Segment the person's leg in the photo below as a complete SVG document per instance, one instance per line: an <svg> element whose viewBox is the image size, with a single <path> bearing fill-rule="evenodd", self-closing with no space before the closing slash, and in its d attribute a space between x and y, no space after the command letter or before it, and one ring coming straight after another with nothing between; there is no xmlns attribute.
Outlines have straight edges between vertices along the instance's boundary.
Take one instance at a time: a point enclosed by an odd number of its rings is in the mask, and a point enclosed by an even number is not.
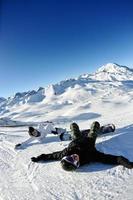
<svg viewBox="0 0 133 200"><path fill-rule="evenodd" d="M94 145L98 134L100 130L100 126L99 122L96 121L92 123L89 131L88 132L88 137L92 139L94 141Z"/></svg>
<svg viewBox="0 0 133 200"><path fill-rule="evenodd" d="M107 154L101 153L103 152L96 151L93 156L93 157L92 161L96 162L100 162L106 164L118 164L118 156Z"/></svg>
<svg viewBox="0 0 133 200"><path fill-rule="evenodd" d="M97 151L96 151L94 155L93 154L93 158L92 161L96 162L100 162L106 164L122 165L123 166L130 169L133 168L133 162L131 162L126 158L122 156L118 156L109 154L105 154L101 152Z"/></svg>
<svg viewBox="0 0 133 200"><path fill-rule="evenodd" d="M72 139L77 139L82 137L82 133L80 132L79 127L76 123L72 123L70 126L71 134Z"/></svg>

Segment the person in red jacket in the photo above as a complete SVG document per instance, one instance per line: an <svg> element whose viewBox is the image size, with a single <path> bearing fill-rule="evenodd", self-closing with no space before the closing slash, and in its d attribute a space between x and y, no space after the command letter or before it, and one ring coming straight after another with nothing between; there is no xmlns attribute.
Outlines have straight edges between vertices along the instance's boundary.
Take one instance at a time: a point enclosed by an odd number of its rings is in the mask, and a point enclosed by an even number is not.
<svg viewBox="0 0 133 200"><path fill-rule="evenodd" d="M100 130L100 126L99 122L96 121L92 123L90 130L87 137L83 137L83 134L80 132L79 127L76 123L71 123L70 128L75 138L68 146L68 147L64 149L61 151L54 152L49 154L42 154L37 157L33 157L30 159L34 162L45 161L57 160L61 160L61 165L63 169L69 171L77 169L78 167L91 162L99 162L107 164L119 165L123 165L125 167L130 169L133 168L133 162L131 162L126 158L122 156L118 156L109 154L105 154L99 151L95 148L95 144L98 133Z"/></svg>

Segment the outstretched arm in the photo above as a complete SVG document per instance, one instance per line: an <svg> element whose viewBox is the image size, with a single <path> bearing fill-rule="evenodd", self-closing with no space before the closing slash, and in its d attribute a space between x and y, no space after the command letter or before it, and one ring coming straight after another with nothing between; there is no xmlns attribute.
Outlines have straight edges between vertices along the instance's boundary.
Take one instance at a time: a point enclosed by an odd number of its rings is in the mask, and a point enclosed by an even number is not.
<svg viewBox="0 0 133 200"><path fill-rule="evenodd" d="M65 150L55 152L48 154L42 154L36 157L32 157L31 160L34 162L44 161L53 160L58 160L62 159L66 154L67 156L68 150L68 148L63 149Z"/></svg>
<svg viewBox="0 0 133 200"><path fill-rule="evenodd" d="M25 141L24 141L21 143L15 145L15 149L23 148L27 146L27 145L31 143L35 140L36 140L36 137L30 137L30 138Z"/></svg>

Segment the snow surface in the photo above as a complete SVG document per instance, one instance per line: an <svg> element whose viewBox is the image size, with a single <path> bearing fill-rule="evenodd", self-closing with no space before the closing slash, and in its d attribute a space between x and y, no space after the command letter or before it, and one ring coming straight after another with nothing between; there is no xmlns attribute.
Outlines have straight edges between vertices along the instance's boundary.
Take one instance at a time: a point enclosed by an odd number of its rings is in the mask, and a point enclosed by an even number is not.
<svg viewBox="0 0 133 200"><path fill-rule="evenodd" d="M106 165L98 163L94 163L80 167L76 172L67 172L62 169L59 162L32 163L29 158L45 153L61 150L66 147L69 141L60 141L57 135L48 135L43 144L35 142L24 149L20 150L14 150L15 144L20 143L28 138L28 124L37 123L48 120L53 121L55 125L69 129L70 123L76 121L82 129L88 128L94 120L99 121L102 125L110 122L115 124L117 129L115 133L101 136L97 138L96 146L100 151L117 155L123 155L133 162L133 85L133 74L132 69L114 64L108 64L101 68L94 74L82 75L76 79L71 79L43 88L39 88L38 91L31 91L17 94L7 99L0 98L0 126L0 200L77 200L112 200L116 199L127 200L132 200L133 170L118 166ZM19 127L14 127L15 124ZM12 127L7 127L11 125Z"/></svg>

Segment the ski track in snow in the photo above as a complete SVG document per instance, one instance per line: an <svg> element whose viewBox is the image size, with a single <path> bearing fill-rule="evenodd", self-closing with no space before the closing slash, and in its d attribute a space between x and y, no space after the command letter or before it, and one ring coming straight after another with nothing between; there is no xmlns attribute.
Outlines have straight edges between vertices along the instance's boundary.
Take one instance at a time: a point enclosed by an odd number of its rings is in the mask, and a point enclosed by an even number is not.
<svg viewBox="0 0 133 200"><path fill-rule="evenodd" d="M67 172L61 169L59 162L41 163L31 163L30 158L44 152L54 151L56 145L57 150L64 148L69 142L58 142L55 135L55 139L50 135L47 139L48 143L41 144L36 145L32 145L27 148L23 150L14 150L14 144L9 131L9 140L4 140L0 141L0 199L5 200L26 200L31 199L48 200L46 199L55 200L82 200L107 200L122 199L124 200L123 196L126 196L125 191L132 191L128 187L129 179L133 181L133 174L132 170L126 169L121 166L111 166L105 165L98 163L87 165L80 168L75 172ZM123 142L123 145L126 137L123 132L125 131L129 140L133 139L133 137L130 133L133 131L132 127L128 126L129 133L126 130L126 128L122 129L123 134L119 135L119 131L115 135L108 134L102 137L102 136L97 139L97 148L102 151L115 153L113 152L126 154L126 147L129 151L133 151L133 147L131 147L132 142L128 142L122 149L117 143ZM131 157L131 153L127 151L127 155ZM133 160L133 156L131 159Z"/></svg>
<svg viewBox="0 0 133 200"><path fill-rule="evenodd" d="M17 161L21 152L20 153L14 150L14 144L8 141L5 141L5 140L1 142L0 147L0 167L2 170L2 172L0 174L1 180L2 178L1 183L5 182L0 187L1 194L0 192L0 198L5 199L3 200L10 199L30 199L28 198L33 199L36 197L36 192L38 192L38 189L33 180L34 178L34 174L38 166L35 167L30 161L30 164L32 165L27 165L23 163L23 159L18 162ZM23 190L23 186L25 185L25 190ZM26 191L26 195L25 193Z"/></svg>

